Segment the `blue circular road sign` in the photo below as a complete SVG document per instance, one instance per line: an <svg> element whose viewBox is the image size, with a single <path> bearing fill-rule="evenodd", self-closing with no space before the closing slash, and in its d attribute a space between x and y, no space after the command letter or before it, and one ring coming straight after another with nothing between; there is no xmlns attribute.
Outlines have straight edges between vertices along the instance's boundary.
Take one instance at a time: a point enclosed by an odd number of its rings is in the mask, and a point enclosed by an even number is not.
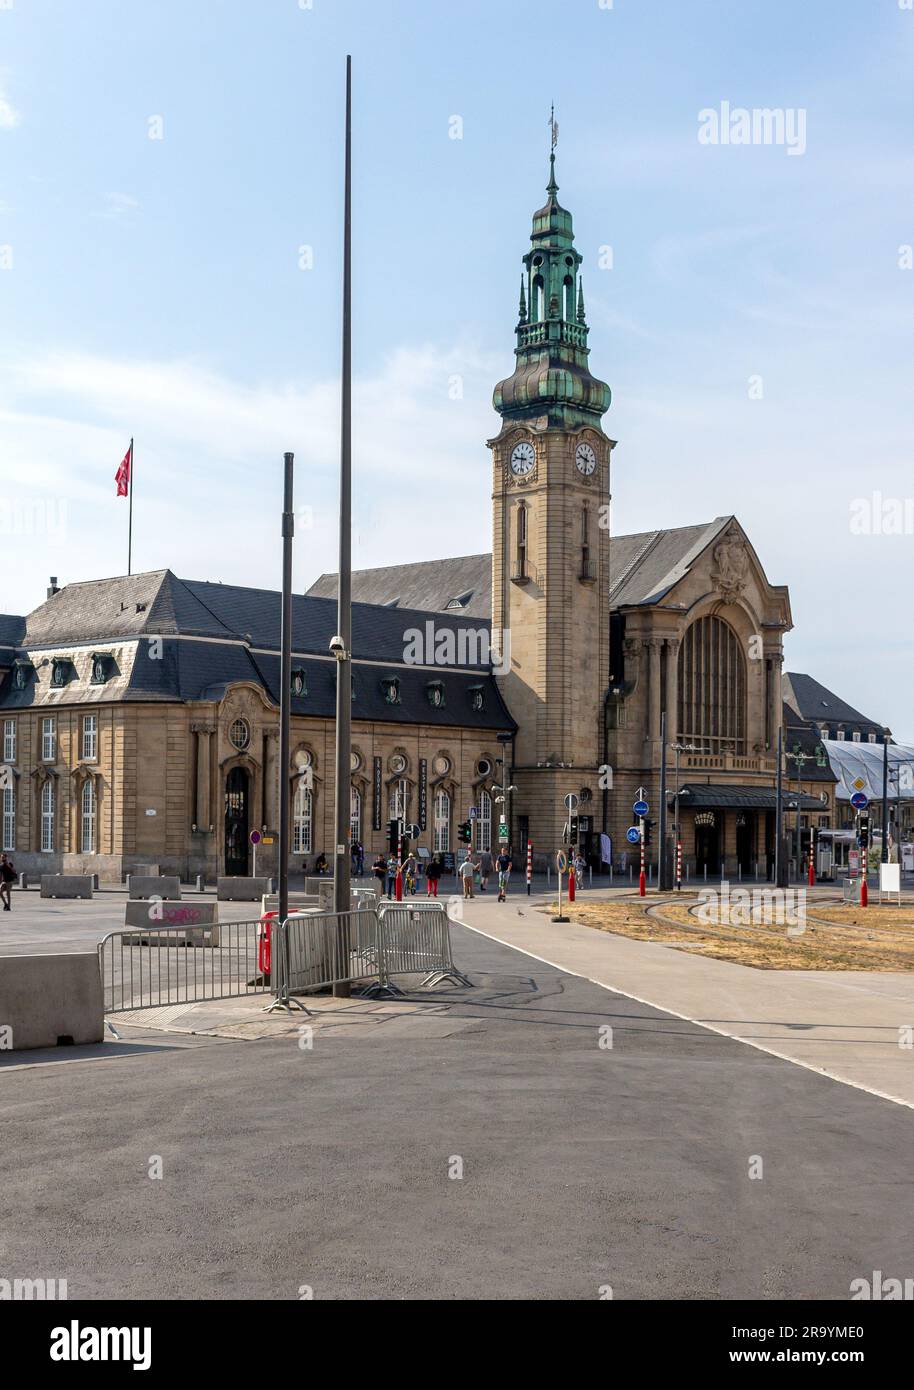
<svg viewBox="0 0 914 1390"><path fill-rule="evenodd" d="M851 799L851 803L854 808L858 810L864 809L868 804L868 798L866 794L861 791L853 793Z"/></svg>
<svg viewBox="0 0 914 1390"><path fill-rule="evenodd" d="M640 839L640 831L638 827L630 827L626 833L626 837L629 843L636 844Z"/></svg>
<svg viewBox="0 0 914 1390"><path fill-rule="evenodd" d="M634 815L640 817L645 817L648 813L649 809L649 805L646 801L640 800L634 803L633 808Z"/></svg>

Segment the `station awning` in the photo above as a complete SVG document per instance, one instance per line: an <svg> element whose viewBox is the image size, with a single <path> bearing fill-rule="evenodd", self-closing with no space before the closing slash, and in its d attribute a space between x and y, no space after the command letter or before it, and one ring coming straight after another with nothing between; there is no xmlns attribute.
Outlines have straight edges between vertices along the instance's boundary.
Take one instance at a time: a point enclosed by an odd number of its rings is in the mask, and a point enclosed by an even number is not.
<svg viewBox="0 0 914 1390"><path fill-rule="evenodd" d="M689 783L680 787L679 796L680 808L711 809L745 809L776 810L776 789L753 786L699 784ZM824 804L819 798L802 792L799 796L801 811L822 811ZM798 796L796 790L789 789L785 781L782 791L782 807L786 809L794 807ZM669 794L675 796L675 790Z"/></svg>

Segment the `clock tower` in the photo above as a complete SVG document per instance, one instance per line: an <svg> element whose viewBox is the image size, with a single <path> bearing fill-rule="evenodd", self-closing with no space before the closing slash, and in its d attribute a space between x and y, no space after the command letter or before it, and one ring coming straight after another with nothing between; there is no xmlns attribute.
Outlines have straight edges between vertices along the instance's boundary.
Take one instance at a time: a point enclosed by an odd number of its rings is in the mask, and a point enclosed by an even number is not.
<svg viewBox="0 0 914 1390"><path fill-rule="evenodd" d="M493 404L502 421L500 432L489 443L493 460L493 642L502 654L501 691L519 727L514 752L513 837L527 830L537 852L560 845L564 796L573 791L581 797L578 813L592 816L591 831L600 831L600 768L603 762L604 703L609 679L609 479L612 442L603 431L602 418L610 404L610 388L591 374L579 252L575 250L571 214L558 203L553 147L546 204L534 214L530 248L523 258L514 372L494 388Z"/></svg>

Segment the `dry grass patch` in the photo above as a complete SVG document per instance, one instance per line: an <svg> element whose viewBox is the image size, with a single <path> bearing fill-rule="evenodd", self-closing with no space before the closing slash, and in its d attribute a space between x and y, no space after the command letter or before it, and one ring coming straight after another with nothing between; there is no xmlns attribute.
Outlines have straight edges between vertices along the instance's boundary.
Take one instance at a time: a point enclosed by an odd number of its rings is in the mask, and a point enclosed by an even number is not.
<svg viewBox="0 0 914 1390"><path fill-rule="evenodd" d="M717 924L700 921L690 911L698 902L697 894L682 894L674 900L576 902L563 908L573 921L607 932L639 940L654 941L681 950L764 969L855 971L914 971L914 909L883 907L856 908L839 904L808 903L805 928L759 920L746 924L733 924L728 916Z"/></svg>

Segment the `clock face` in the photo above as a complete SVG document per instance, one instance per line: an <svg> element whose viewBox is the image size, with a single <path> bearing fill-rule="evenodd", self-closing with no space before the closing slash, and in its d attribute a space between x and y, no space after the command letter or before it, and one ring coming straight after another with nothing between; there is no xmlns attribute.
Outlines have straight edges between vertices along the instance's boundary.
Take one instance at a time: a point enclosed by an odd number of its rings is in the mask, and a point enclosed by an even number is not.
<svg viewBox="0 0 914 1390"><path fill-rule="evenodd" d="M586 476L592 475L596 467L596 455L591 445L585 442L581 442L577 447L575 455L575 462L579 471Z"/></svg>
<svg viewBox="0 0 914 1390"><path fill-rule="evenodd" d="M524 476L533 468L535 461L535 449L529 442L521 442L513 449L510 460L512 472L518 476Z"/></svg>

